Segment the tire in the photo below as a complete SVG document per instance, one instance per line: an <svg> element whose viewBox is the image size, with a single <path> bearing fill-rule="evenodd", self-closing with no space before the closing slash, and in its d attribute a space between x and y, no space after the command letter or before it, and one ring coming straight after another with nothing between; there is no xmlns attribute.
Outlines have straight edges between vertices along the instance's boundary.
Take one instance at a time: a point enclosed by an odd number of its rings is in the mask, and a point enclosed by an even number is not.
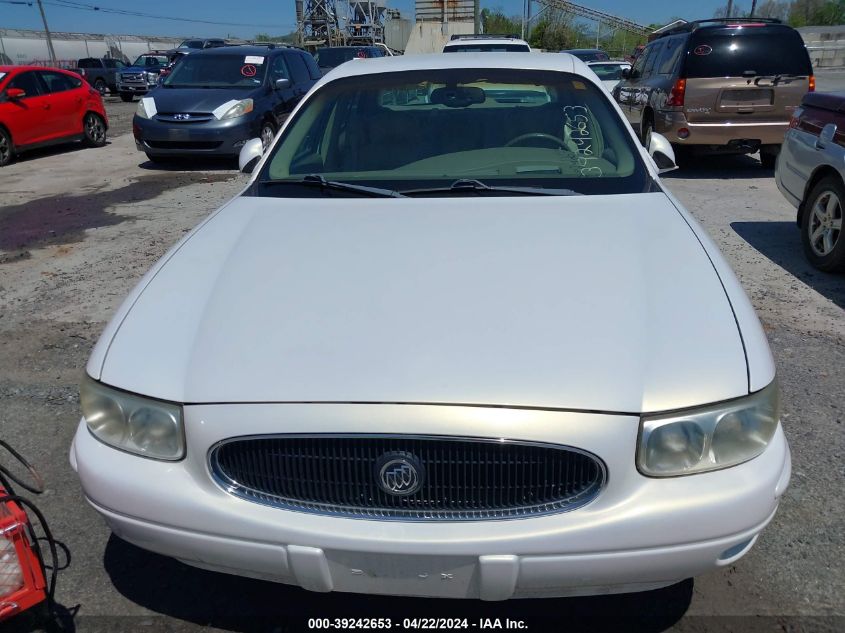
<svg viewBox="0 0 845 633"><path fill-rule="evenodd" d="M262 148L265 153L274 138L277 129L274 123L268 119L263 122L261 126L260 135L262 142Z"/></svg>
<svg viewBox="0 0 845 633"><path fill-rule="evenodd" d="M106 94L107 90L107 84L102 78L98 78L93 84L93 88L99 92L101 96Z"/></svg>
<svg viewBox="0 0 845 633"><path fill-rule="evenodd" d="M120 97L123 102L129 102L133 101L134 97L133 93L120 92Z"/></svg>
<svg viewBox="0 0 845 633"><path fill-rule="evenodd" d="M778 155L779 152L766 152L762 150L760 152L760 160L762 168L768 170L774 170L775 168Z"/></svg>
<svg viewBox="0 0 845 633"><path fill-rule="evenodd" d="M648 151L652 133L654 129L654 125L650 117L646 117L643 121L641 125L641 143Z"/></svg>
<svg viewBox="0 0 845 633"><path fill-rule="evenodd" d="M842 234L843 216L845 216L845 187L839 177L827 176L817 183L805 200L802 218L801 237L805 255L810 263L816 268L825 272L845 272L845 238Z"/></svg>
<svg viewBox="0 0 845 633"><path fill-rule="evenodd" d="M0 128L0 167L10 164L14 157L14 147L10 136L4 129Z"/></svg>
<svg viewBox="0 0 845 633"><path fill-rule="evenodd" d="M106 143L106 139L107 133L105 121L100 115L92 112L88 112L83 119L83 141L86 146L91 147L103 147Z"/></svg>

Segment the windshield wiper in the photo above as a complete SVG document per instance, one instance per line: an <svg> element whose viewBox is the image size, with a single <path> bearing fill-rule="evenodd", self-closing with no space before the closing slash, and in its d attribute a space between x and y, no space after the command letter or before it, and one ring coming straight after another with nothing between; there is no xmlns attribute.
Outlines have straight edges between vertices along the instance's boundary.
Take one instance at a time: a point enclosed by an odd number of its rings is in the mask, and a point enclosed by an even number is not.
<svg viewBox="0 0 845 633"><path fill-rule="evenodd" d="M408 190L401 192L406 195L438 193L473 193L494 192L513 193L523 195L554 196L584 195L571 189L557 189L537 187L492 186L475 179L458 179L448 187Z"/></svg>
<svg viewBox="0 0 845 633"><path fill-rule="evenodd" d="M316 174L310 174L305 176L300 180L273 180L261 182L261 186L288 185L302 185L324 189L353 192L376 197L384 197L401 198L408 197L399 192L392 190L343 182L326 180L323 176Z"/></svg>

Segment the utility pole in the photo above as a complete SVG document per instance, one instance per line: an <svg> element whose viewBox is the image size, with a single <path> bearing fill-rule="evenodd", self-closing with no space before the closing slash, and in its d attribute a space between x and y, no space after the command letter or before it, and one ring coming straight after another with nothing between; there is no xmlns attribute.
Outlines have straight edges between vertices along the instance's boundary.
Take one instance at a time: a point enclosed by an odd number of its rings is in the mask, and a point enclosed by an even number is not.
<svg viewBox="0 0 845 633"><path fill-rule="evenodd" d="M48 27L46 18L45 14L41 0L37 0L37 2L40 12L45 30L51 64L55 66L57 62L55 53L50 32Z"/></svg>
<svg viewBox="0 0 845 633"><path fill-rule="evenodd" d="M749 17L754 17L755 12L756 10L757 0L752 0L751 8L750 12Z"/></svg>
<svg viewBox="0 0 845 633"><path fill-rule="evenodd" d="M726 16L724 17L728 18L732 17L733 9L733 0L728 0L726 14Z"/></svg>

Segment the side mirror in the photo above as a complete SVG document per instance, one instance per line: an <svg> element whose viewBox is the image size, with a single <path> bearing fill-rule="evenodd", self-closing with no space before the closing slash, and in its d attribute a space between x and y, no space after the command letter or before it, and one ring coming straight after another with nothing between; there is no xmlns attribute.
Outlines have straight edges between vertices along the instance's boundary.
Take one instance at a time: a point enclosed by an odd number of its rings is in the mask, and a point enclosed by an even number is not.
<svg viewBox="0 0 845 633"><path fill-rule="evenodd" d="M825 144L834 143L834 138L838 130L836 123L827 123L823 128L820 134L819 139L817 143L817 147L823 148Z"/></svg>
<svg viewBox="0 0 845 633"><path fill-rule="evenodd" d="M289 88L291 84L290 80L286 78L283 78L275 80L274 87L277 90L281 90Z"/></svg>
<svg viewBox="0 0 845 633"><path fill-rule="evenodd" d="M246 142L240 151L239 156L239 168L242 173L252 173L258 161L261 157L263 153L262 148L262 142L260 138L253 138Z"/></svg>
<svg viewBox="0 0 845 633"><path fill-rule="evenodd" d="M652 131L648 150L656 165L660 174L674 170L678 168L676 162L674 151L669 141L662 135Z"/></svg>
<svg viewBox="0 0 845 633"><path fill-rule="evenodd" d="M9 88L6 92L7 98L11 100L17 100L22 98L26 96L26 92L22 89L18 88Z"/></svg>
<svg viewBox="0 0 845 633"><path fill-rule="evenodd" d="M631 75L631 69L629 68L623 68L621 74L622 79L629 79Z"/></svg>

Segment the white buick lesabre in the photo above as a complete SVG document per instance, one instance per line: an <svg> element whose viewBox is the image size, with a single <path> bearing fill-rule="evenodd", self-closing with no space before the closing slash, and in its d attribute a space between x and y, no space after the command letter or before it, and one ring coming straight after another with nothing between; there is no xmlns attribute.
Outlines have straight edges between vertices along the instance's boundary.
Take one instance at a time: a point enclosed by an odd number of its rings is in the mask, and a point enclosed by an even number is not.
<svg viewBox="0 0 845 633"><path fill-rule="evenodd" d="M120 538L195 566L327 591L499 599L623 592L659 587L732 563L747 553L774 514L790 476L790 453L780 423L774 362L753 309L715 244L658 180L660 169L672 167L672 148L657 134L646 152L587 67L570 56L510 53L399 57L349 62L326 76L299 105L257 167L247 188L184 238L148 272L115 315L92 353L80 394L83 414L70 454L87 498Z"/></svg>

